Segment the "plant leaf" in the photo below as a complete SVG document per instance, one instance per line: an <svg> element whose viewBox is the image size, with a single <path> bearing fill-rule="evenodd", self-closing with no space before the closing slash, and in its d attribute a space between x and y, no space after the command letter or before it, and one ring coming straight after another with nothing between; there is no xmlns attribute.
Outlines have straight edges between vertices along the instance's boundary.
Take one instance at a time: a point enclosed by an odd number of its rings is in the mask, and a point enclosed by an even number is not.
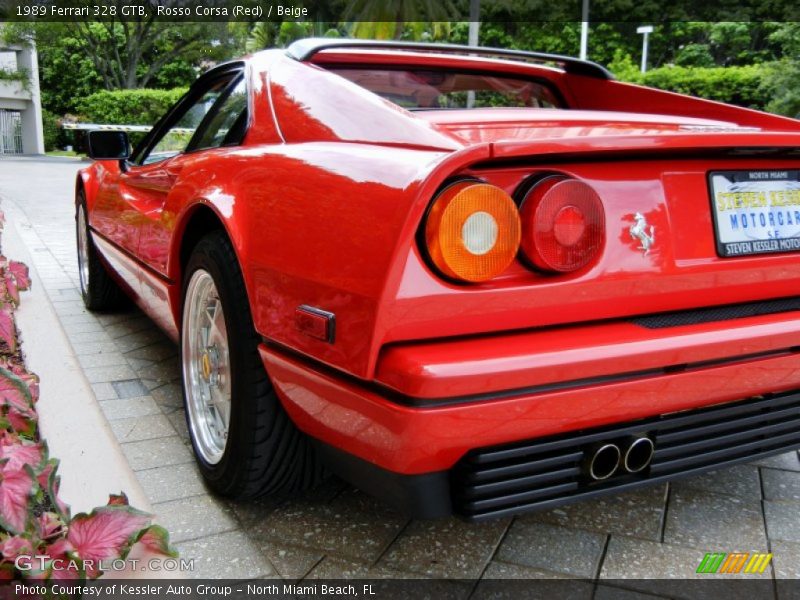
<svg viewBox="0 0 800 600"><path fill-rule="evenodd" d="M39 470L44 460L44 450L41 443L24 443L7 438L0 443L0 459L9 459L2 469L5 471L15 471L21 469L26 465L30 465L35 470Z"/></svg>
<svg viewBox="0 0 800 600"><path fill-rule="evenodd" d="M27 416L33 417L32 402L31 394L27 384L21 378L4 368L0 368L0 405L7 405L16 408L18 413Z"/></svg>
<svg viewBox="0 0 800 600"><path fill-rule="evenodd" d="M19 292L17 284L13 276L7 271L5 271L3 279L4 279L6 290L9 297L14 304L18 306L20 300L19 296Z"/></svg>
<svg viewBox="0 0 800 600"><path fill-rule="evenodd" d="M25 530L29 509L29 500L34 486L34 482L29 473L24 470L10 471L4 470L0 482L0 526L13 533L20 533Z"/></svg>
<svg viewBox="0 0 800 600"><path fill-rule="evenodd" d="M94 509L90 514L81 513L75 516L69 526L67 539L72 545L77 556L83 560L91 559L96 563L102 560L126 556L132 544L140 534L141 530L149 526L152 516L127 506L107 506ZM101 573L95 568L87 569L87 577L96 578Z"/></svg>
<svg viewBox="0 0 800 600"><path fill-rule="evenodd" d="M26 290L30 289L31 283L28 267L23 263L16 261L9 261L7 268L9 272L13 275L18 289L21 290Z"/></svg>
<svg viewBox="0 0 800 600"><path fill-rule="evenodd" d="M142 532L139 537L138 542L142 543L147 549L167 556L174 557L178 556L177 550L170 545L168 532L160 525L154 524Z"/></svg>
<svg viewBox="0 0 800 600"><path fill-rule="evenodd" d="M0 340L4 341L8 347L11 353L15 353L17 345L16 343L17 333L13 317L9 310L5 309L0 310Z"/></svg>

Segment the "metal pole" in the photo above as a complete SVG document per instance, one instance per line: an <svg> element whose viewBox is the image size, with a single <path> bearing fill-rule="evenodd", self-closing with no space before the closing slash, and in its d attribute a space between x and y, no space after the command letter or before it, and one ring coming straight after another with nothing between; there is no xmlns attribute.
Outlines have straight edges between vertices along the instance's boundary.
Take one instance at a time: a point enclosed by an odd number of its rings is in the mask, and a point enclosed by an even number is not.
<svg viewBox="0 0 800 600"><path fill-rule="evenodd" d="M469 15L468 44L471 46L479 46L480 15L480 0L470 0ZM472 89L467 92L467 108L474 108L476 96Z"/></svg>
<svg viewBox="0 0 800 600"><path fill-rule="evenodd" d="M582 16L580 46L580 51L579 58L586 61L588 54L588 40L589 18L589 0L583 0L582 5Z"/></svg>
<svg viewBox="0 0 800 600"><path fill-rule="evenodd" d="M644 33L643 40L643 51L642 56L641 73L645 73L647 69L648 42L649 33Z"/></svg>
<svg viewBox="0 0 800 600"><path fill-rule="evenodd" d="M470 0L469 17L468 42L469 46L479 46L480 15L480 0Z"/></svg>
<svg viewBox="0 0 800 600"><path fill-rule="evenodd" d="M644 26L637 27L637 33L643 35L643 46L641 68L641 72L645 73L647 69L648 44L649 40L649 34L653 32L654 30L653 26L648 25Z"/></svg>

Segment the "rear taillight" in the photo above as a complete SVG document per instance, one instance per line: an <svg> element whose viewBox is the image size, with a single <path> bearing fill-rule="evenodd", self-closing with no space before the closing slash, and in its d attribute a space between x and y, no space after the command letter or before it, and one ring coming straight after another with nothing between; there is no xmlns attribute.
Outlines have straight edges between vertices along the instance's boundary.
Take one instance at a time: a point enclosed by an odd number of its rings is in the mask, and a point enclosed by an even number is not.
<svg viewBox="0 0 800 600"><path fill-rule="evenodd" d="M541 270L551 272L569 272L578 270L594 262L602 250L605 233L605 220L602 202L596 192L586 183L555 174L539 181L524 196L520 208L522 225L521 252L532 265Z"/></svg>
<svg viewBox="0 0 800 600"><path fill-rule="evenodd" d="M494 186L474 181L460 181L449 186L441 192L432 205L425 223L425 242L427 251L435 267L445 276L462 281L475 282L487 281L504 271L514 259L519 249L521 230L520 218L516 205L506 192Z"/></svg>

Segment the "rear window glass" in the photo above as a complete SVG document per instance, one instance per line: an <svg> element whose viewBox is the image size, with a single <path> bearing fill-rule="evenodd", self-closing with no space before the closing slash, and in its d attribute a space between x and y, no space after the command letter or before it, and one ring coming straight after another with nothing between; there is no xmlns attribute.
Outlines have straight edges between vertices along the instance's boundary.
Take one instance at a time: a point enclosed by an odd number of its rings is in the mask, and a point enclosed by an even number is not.
<svg viewBox="0 0 800 600"><path fill-rule="evenodd" d="M561 105L552 90L541 82L501 75L451 71L416 69L388 69L384 70L334 67L329 70L382 97L406 109L453 109L498 107L557 108Z"/></svg>

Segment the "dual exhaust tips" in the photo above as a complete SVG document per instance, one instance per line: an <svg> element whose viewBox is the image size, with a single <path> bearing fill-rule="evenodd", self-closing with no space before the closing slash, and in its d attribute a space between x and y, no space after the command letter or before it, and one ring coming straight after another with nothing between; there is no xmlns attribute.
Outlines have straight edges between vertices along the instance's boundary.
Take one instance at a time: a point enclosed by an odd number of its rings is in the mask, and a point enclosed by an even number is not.
<svg viewBox="0 0 800 600"><path fill-rule="evenodd" d="M584 462L584 470L590 479L598 482L609 478L620 469L628 473L636 473L645 469L650 463L654 454L654 442L647 436L634 436L620 444L611 442L598 444L586 451Z"/></svg>

